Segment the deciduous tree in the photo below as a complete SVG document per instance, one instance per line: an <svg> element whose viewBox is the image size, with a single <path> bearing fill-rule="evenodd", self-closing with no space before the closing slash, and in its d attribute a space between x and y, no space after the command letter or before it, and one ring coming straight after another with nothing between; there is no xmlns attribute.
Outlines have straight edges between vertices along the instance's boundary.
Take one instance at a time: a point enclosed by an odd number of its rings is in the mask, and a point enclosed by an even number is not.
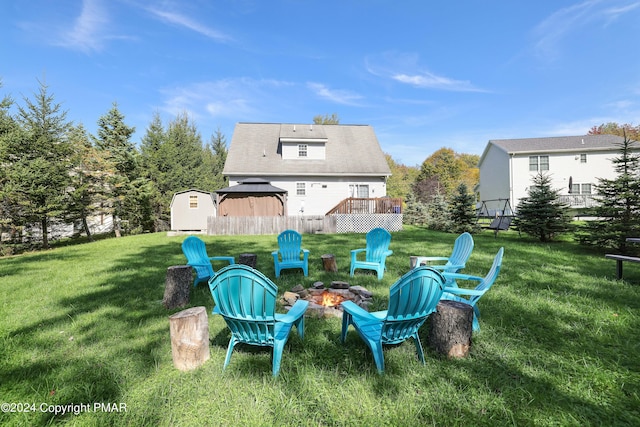
<svg viewBox="0 0 640 427"><path fill-rule="evenodd" d="M331 115L327 114L323 115L317 115L313 117L313 123L315 124L330 125L335 124L339 124L340 120L340 119L337 113L332 113Z"/></svg>

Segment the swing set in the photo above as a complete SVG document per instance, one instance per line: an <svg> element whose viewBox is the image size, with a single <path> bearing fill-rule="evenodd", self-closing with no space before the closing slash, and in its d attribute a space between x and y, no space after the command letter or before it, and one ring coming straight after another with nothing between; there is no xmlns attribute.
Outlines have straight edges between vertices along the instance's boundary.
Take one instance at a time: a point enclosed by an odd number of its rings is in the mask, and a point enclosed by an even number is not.
<svg viewBox="0 0 640 427"><path fill-rule="evenodd" d="M477 211L477 216L476 223L483 228L493 230L496 236L499 231L509 229L515 216L511 207L509 199L491 199L482 201L480 208ZM501 209L489 209L487 205L488 202L493 205L497 204L501 206Z"/></svg>

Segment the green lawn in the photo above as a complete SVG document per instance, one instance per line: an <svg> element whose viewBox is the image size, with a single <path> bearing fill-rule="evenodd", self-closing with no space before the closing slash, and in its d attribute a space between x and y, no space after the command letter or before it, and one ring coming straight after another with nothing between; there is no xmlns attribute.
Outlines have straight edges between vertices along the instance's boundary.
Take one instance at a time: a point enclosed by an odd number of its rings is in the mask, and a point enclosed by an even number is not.
<svg viewBox="0 0 640 427"><path fill-rule="evenodd" d="M456 360L443 359L428 348L426 327L421 331L427 365L418 363L412 341L385 349L385 376L378 375L370 352L352 328L344 346L339 341L340 319L307 319L304 342L293 333L285 349L279 377L271 378L270 352L242 347L236 350L226 371L222 370L229 334L221 317L209 315L211 358L199 369L185 373L173 368L168 317L181 309L167 311L162 304L166 267L185 263L180 247L183 238L156 234L105 240L0 259L0 400L3 404L0 425L32 426L58 424L80 425L181 426L347 426L504 425L533 426L640 425L640 264L625 265L625 281L615 281L615 263L570 241L542 244L512 232L476 234L475 248L465 272L484 276L500 246L505 246L503 268L493 288L480 300L481 330L474 335L470 356ZM388 269L382 281L364 272L349 279L349 250L364 246L364 234L303 235L304 247L311 250L308 279L296 271L286 271L275 281L281 293L299 283L307 286L316 281L344 280L374 291L374 309L385 308L389 286L408 269L410 255L448 255L456 235L409 227L393 234ZM211 255L258 254L258 269L274 280L272 252L276 247L274 236L203 237ZM201 284L191 294L191 306L206 306L209 314L213 304L207 285ZM340 273L332 274L323 272L321 254L335 253ZM64 409L77 412L56 415L51 411Z"/></svg>

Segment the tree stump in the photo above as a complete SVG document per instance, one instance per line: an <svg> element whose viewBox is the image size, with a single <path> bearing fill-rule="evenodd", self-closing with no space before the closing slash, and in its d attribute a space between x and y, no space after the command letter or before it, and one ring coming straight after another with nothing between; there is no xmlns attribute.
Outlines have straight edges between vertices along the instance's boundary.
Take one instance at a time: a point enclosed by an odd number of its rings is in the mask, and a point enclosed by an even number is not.
<svg viewBox="0 0 640 427"><path fill-rule="evenodd" d="M244 253L239 255L239 264L243 264L255 269L257 264L257 255L255 254L248 253Z"/></svg>
<svg viewBox="0 0 640 427"><path fill-rule="evenodd" d="M167 269L163 302L165 308L172 309L185 306L189 303L190 291L193 280L193 274L192 267L188 265L181 265L179 266L172 266Z"/></svg>
<svg viewBox="0 0 640 427"><path fill-rule="evenodd" d="M210 358L209 337L208 320L205 306L199 306L187 309L177 313L169 317L170 325L170 332L172 351L172 355L174 366L181 371L187 371L197 368Z"/></svg>
<svg viewBox="0 0 640 427"><path fill-rule="evenodd" d="M336 272L338 271L335 256L332 254L325 254L321 256L322 261L324 270L327 272Z"/></svg>
<svg viewBox="0 0 640 427"><path fill-rule="evenodd" d="M448 300L442 300L437 305L436 312L432 313L429 319L428 338L429 346L439 353L445 355L450 358L461 358L467 355L471 346L473 318L473 308L469 305L461 302Z"/></svg>

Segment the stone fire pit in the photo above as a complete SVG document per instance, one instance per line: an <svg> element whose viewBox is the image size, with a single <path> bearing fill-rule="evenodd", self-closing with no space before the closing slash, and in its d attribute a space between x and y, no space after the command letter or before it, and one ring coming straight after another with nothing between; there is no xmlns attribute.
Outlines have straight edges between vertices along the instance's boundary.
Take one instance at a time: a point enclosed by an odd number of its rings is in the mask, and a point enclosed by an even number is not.
<svg viewBox="0 0 640 427"><path fill-rule="evenodd" d="M305 316L318 318L327 318L336 317L341 318L343 311L341 306L341 302L348 300L352 301L359 306L368 311L370 305L372 300L372 293L362 286L350 286L347 282L337 281L333 281L327 289L323 282L316 282L309 288L305 288L300 283L283 295L283 301L286 310L290 309L299 298L310 302L305 315Z"/></svg>

